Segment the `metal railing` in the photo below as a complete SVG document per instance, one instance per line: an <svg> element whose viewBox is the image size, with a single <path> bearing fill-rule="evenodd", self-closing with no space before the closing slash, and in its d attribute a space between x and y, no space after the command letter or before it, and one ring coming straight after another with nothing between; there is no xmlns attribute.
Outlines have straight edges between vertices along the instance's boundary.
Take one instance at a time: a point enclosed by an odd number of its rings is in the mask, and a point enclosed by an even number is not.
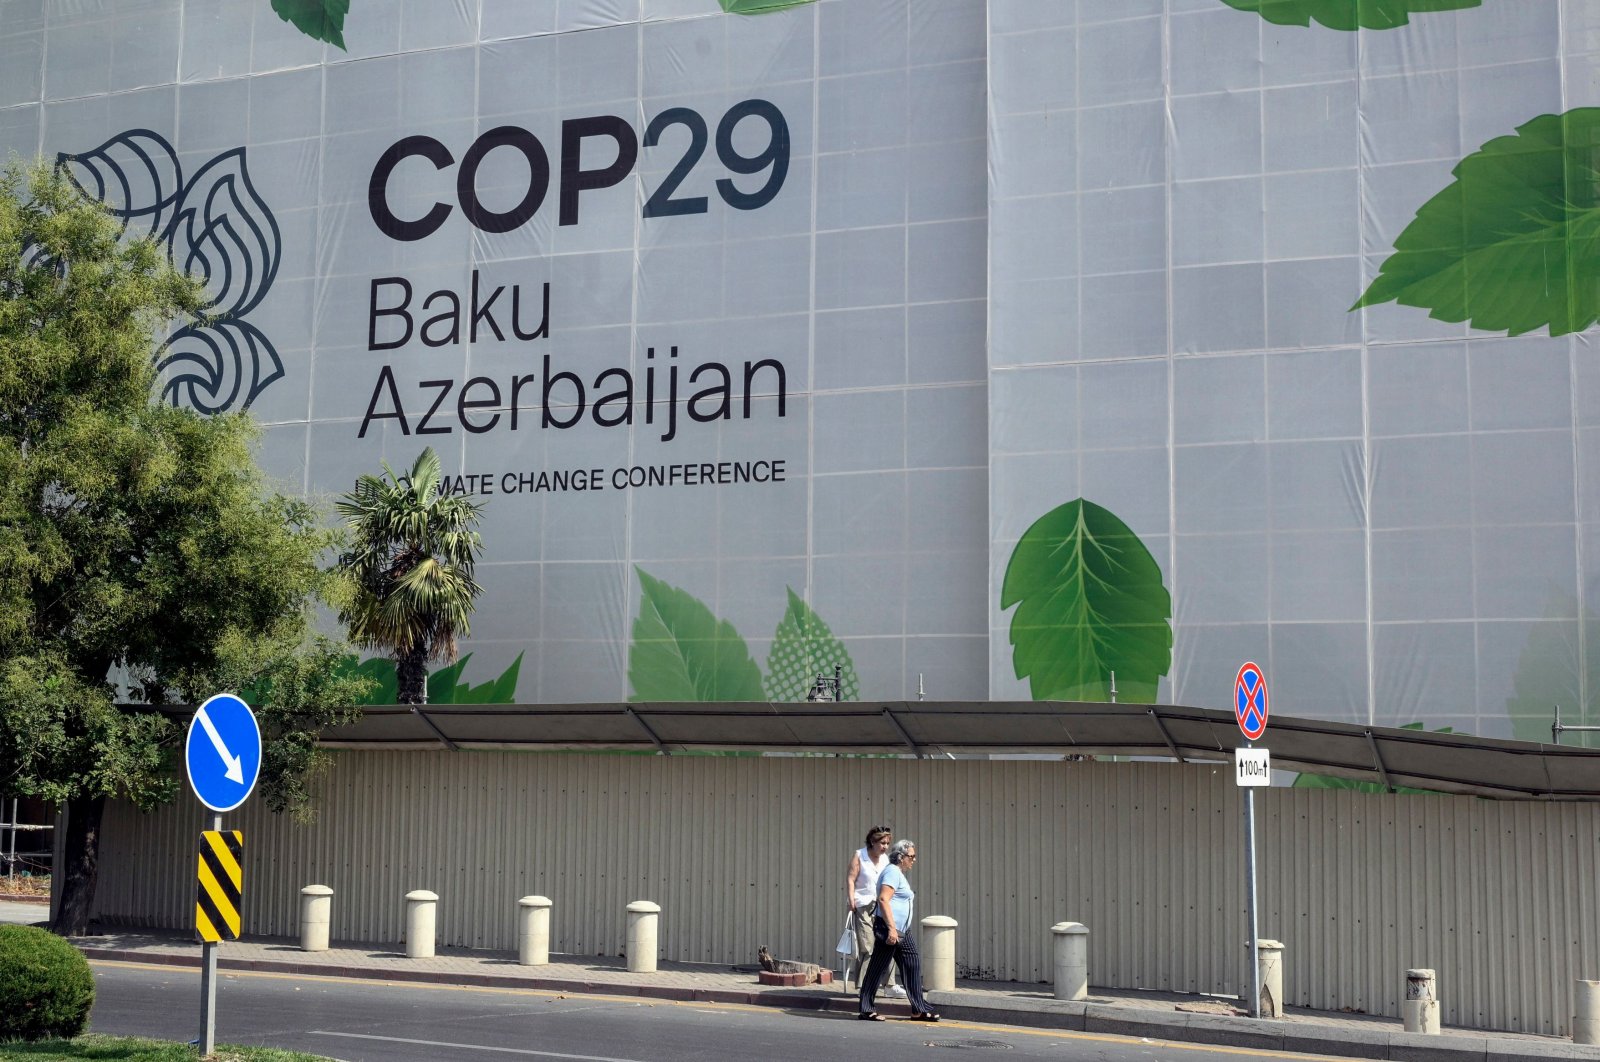
<svg viewBox="0 0 1600 1062"><path fill-rule="evenodd" d="M1600 725L1570 725L1562 724L1560 717L1560 705L1553 705L1552 743L1559 745L1561 741L1561 734L1565 732L1600 732Z"/></svg>
<svg viewBox="0 0 1600 1062"><path fill-rule="evenodd" d="M12 798L9 803L9 817L0 821L0 865L3 869L3 875L8 883L14 878L18 870L31 868L48 871L53 854L51 849L17 851L18 833L26 833L30 836L54 829L53 824L38 824L22 823L19 819L19 798ZM4 801L0 799L0 810L4 809Z"/></svg>

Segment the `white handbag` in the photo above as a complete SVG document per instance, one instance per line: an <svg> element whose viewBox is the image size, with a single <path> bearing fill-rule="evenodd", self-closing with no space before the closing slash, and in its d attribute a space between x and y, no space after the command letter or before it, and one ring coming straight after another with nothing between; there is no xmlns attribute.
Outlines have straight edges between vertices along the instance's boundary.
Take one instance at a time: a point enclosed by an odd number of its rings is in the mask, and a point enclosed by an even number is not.
<svg viewBox="0 0 1600 1062"><path fill-rule="evenodd" d="M836 946L836 952L842 955L849 955L854 953L854 935L852 923L853 914L847 914L842 933Z"/></svg>

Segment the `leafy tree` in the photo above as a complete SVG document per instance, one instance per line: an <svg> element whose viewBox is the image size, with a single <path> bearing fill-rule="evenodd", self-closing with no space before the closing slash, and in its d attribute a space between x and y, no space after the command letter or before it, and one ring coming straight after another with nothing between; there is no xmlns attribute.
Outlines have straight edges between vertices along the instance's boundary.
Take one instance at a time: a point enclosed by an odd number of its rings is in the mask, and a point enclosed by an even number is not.
<svg viewBox="0 0 1600 1062"><path fill-rule="evenodd" d="M339 616L354 643L391 655L396 662L399 704L427 704L427 663L430 659L455 660L458 638L470 634L470 617L481 589L472 576L482 542L475 528L481 516L481 505L462 495L443 494L439 455L426 447L406 476L397 475L385 462L383 476L366 475L336 504L350 531L350 547L338 564L353 585Z"/></svg>
<svg viewBox="0 0 1600 1062"><path fill-rule="evenodd" d="M308 814L308 778L327 762L314 746L319 730L353 717L366 680L339 673L340 646L313 634L312 603L337 583L317 563L332 542L311 506L268 491L251 453L256 429L245 414L213 417L153 403L155 329L177 315L196 313L204 294L149 240L122 239L119 222L66 178L42 164L11 166L0 178L0 790L62 803L67 811L62 901L52 928L67 935L85 931L95 889L99 830L105 800L116 796L148 809L173 797L178 787L176 767L188 714L180 709L224 688L252 691L267 742L261 785L269 807Z"/></svg>

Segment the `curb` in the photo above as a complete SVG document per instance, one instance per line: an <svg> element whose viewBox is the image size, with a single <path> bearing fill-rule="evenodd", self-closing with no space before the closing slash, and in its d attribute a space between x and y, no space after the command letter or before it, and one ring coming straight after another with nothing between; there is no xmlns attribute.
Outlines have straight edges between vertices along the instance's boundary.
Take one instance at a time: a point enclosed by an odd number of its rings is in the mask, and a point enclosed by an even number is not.
<svg viewBox="0 0 1600 1062"><path fill-rule="evenodd" d="M955 993L930 993L947 1017L968 1021L1027 1026L1243 1048L1405 1062L1545 1062L1552 1059L1600 1059L1600 1049L1559 1040L1528 1041L1471 1033L1434 1036L1375 1028L1371 1030L1323 1028L1308 1024L1135 1008L1083 1002L1016 1001L1005 1006L962 1000Z"/></svg>
<svg viewBox="0 0 1600 1062"><path fill-rule="evenodd" d="M1472 1033L1434 1036L1377 1029L1326 1029L1306 1024L1136 1008L1089 1002L1015 1000L1003 1006L966 999L958 992L927 993L945 1017L956 1020L1247 1048L1401 1062L1548 1062L1553 1059L1600 1060L1600 1048L1554 1040L1528 1041ZM378 971L366 967L307 964L287 960L219 958L219 969L341 977L394 982L454 984L697 1002L779 1007L790 1010L850 1013L857 1008L853 999L809 991L702 989L599 982L573 979L401 969ZM199 968L199 956L148 953L135 949L85 947L81 949L92 959ZM887 1015L910 1014L906 1003L879 1003Z"/></svg>
<svg viewBox="0 0 1600 1062"><path fill-rule="evenodd" d="M550 992L644 997L682 1002L708 1002L750 1005L776 1005L799 1010L830 1011L854 1011L853 1000L806 991L704 989L612 983L572 979L405 969L378 972L368 967L300 963L288 960L219 958L218 969L336 977L392 982L466 985ZM200 960L197 956L149 953L135 949L84 947L80 949L91 960L126 961L140 964L199 968ZM898 1003L890 1006L909 1014L909 1007Z"/></svg>

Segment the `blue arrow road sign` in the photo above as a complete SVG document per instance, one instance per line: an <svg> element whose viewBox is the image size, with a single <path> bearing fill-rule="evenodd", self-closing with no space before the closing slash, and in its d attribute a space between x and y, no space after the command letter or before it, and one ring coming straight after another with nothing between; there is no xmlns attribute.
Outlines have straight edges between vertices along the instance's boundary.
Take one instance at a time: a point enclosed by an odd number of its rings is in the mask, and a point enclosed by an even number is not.
<svg viewBox="0 0 1600 1062"><path fill-rule="evenodd" d="M234 694L217 694L208 699L197 711L189 729L186 745L186 769L191 787L204 805L216 812L230 811L242 804L253 789L258 777L261 760L261 740L258 724L250 708Z"/></svg>

